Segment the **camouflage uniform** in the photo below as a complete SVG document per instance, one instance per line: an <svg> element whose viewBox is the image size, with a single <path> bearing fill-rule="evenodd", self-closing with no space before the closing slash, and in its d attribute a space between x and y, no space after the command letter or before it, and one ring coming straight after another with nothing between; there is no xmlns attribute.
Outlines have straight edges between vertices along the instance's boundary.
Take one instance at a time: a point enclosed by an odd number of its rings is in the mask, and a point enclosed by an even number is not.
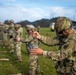
<svg viewBox="0 0 76 75"><path fill-rule="evenodd" d="M5 24L3 24L3 30L2 28L3 35L2 33L3 37L3 42L4 46L7 46L8 45L7 41L8 43L8 33L9 25Z"/></svg>
<svg viewBox="0 0 76 75"><path fill-rule="evenodd" d="M39 46L39 42L37 38L35 37L31 37L33 36L29 34L25 36L27 37L25 39L21 39L22 42L26 43L26 47L29 54L29 75L41 75L40 67L39 62L38 56L36 55L31 55L30 52L31 49L38 48ZM32 25L27 25L26 28L27 26L26 30L31 29L33 30L35 27Z"/></svg>
<svg viewBox="0 0 76 75"><path fill-rule="evenodd" d="M18 61L22 61L21 50L21 44L23 43L16 41L16 53ZM19 37L22 38L23 30L20 24L16 24L15 27L15 32L16 30L17 36L15 37ZM18 29L17 31L16 29L17 27Z"/></svg>
<svg viewBox="0 0 76 75"><path fill-rule="evenodd" d="M14 47L15 49L14 43L14 39L16 35L14 27L14 26L13 22L12 25L10 20L10 23L8 31L8 37L9 41L8 42L10 51L11 52L9 53L14 52Z"/></svg>
<svg viewBox="0 0 76 75"><path fill-rule="evenodd" d="M57 62L55 67L57 72L57 75L76 75L76 32L74 31L74 33L70 35L67 34L68 35L67 37L60 37L60 36L58 36L58 33L59 33L59 27L61 30L65 28L65 29L70 28L70 21L68 20L68 18L65 18L63 17L63 18L59 18L57 21L59 20L59 22L61 22L62 24L60 24L60 27L58 26L57 30L56 31L57 32L57 36L51 39L48 37L41 36L41 39L40 40L44 43L50 46L55 46L55 45L59 45L59 49L60 51L57 51L57 52L51 51L51 52L48 52L48 51L43 51L43 55L47 57L50 57L52 60L57 60ZM51 55L52 53L54 53L54 55ZM66 22L63 22L65 20ZM62 25L64 23L64 25ZM62 27L62 29L60 27ZM67 26L65 27L65 26ZM60 20L61 19L61 20ZM58 22L57 22L58 23ZM62 26L61 26L62 25ZM63 27L62 26L63 26Z"/></svg>
<svg viewBox="0 0 76 75"><path fill-rule="evenodd" d="M12 20L10 20L10 23L9 28L13 29L14 31L14 21Z"/></svg>

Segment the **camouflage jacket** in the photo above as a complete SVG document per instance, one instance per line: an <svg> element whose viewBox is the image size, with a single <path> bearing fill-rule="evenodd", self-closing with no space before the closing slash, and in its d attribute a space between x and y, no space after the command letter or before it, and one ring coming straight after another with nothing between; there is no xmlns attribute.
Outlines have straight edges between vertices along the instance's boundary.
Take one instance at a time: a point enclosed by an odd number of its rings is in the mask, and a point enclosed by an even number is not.
<svg viewBox="0 0 76 75"><path fill-rule="evenodd" d="M22 38L23 32L23 28L21 26L17 31L15 30L16 35L17 33L16 37L18 37ZM21 42L15 41L16 44L23 44Z"/></svg>
<svg viewBox="0 0 76 75"><path fill-rule="evenodd" d="M3 24L3 26L0 26L0 40L3 40L4 39L4 35L7 35L9 26L7 24ZM5 36L5 38L6 38L6 37Z"/></svg>
<svg viewBox="0 0 76 75"><path fill-rule="evenodd" d="M31 49L38 48L39 47L39 43L37 38L35 37L30 36L32 35L25 35L27 36L23 39L20 40L24 43L26 43L26 47L29 52Z"/></svg>
<svg viewBox="0 0 76 75"><path fill-rule="evenodd" d="M69 36L67 36L69 37L65 39L57 37L56 37L52 39L48 38L50 37L46 37L42 36L41 39L41 41L47 45L52 46L59 45L59 51L56 52L52 51L52 52L56 53L52 56L51 57L48 53L47 55L48 51L44 51L43 54L45 56L50 57L55 60L55 59L58 60L59 60L59 56L60 58L63 53L63 59L67 58L67 59L71 60L76 61L76 32L75 32ZM50 53L51 53L51 52L50 51Z"/></svg>
<svg viewBox="0 0 76 75"><path fill-rule="evenodd" d="M9 28L14 30L14 24L10 24L9 27Z"/></svg>
<svg viewBox="0 0 76 75"><path fill-rule="evenodd" d="M18 37L22 38L23 32L23 30L21 26L17 31L14 31L17 33L17 37Z"/></svg>

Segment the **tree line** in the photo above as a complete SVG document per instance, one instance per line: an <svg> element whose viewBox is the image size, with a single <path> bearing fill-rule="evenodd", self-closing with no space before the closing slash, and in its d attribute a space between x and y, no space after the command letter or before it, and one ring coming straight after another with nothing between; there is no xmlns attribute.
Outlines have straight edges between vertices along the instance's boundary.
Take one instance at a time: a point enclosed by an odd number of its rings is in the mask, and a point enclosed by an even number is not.
<svg viewBox="0 0 76 75"><path fill-rule="evenodd" d="M21 24L22 27L24 27L28 24L32 24L36 27L40 26L41 27L49 27L50 25L50 23L54 22L60 17L54 17L56 18L46 19L44 18L40 20L37 20L33 22L28 21L28 20L18 22L16 23ZM9 24L9 20L5 20L4 22L5 24ZM76 21L72 21L74 26L76 25Z"/></svg>

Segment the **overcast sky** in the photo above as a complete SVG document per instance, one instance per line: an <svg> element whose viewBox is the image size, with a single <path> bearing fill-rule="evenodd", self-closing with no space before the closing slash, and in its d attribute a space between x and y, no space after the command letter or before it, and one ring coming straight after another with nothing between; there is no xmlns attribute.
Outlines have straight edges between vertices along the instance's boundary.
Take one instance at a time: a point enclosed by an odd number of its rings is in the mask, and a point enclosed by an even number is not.
<svg viewBox="0 0 76 75"><path fill-rule="evenodd" d="M19 21L27 20L33 22L31 21L39 20L43 18L49 19L54 17L65 16L70 18L71 19L76 21L76 0L0 0L0 21L3 22L3 21L8 19L8 20L12 19L16 22Z"/></svg>

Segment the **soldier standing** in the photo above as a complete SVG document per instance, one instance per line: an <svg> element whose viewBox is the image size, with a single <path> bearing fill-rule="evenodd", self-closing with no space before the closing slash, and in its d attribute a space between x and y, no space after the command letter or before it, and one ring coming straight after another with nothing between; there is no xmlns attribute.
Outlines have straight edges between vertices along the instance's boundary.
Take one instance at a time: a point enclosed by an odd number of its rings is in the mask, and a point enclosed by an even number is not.
<svg viewBox="0 0 76 75"><path fill-rule="evenodd" d="M53 60L57 60L57 62L55 66L57 74L58 75L76 75L76 33L72 28L72 22L69 18L63 17L59 18L58 18L55 25L55 28L57 36L51 39L48 37L41 36L38 32L34 32L34 33L37 37L38 38L44 43L50 46L60 45L59 46L59 50L61 51L56 52L52 51L48 52L49 51L43 51L43 50L39 48L37 49L33 49L31 50L31 54L36 54L34 55L39 54L43 54L43 56L49 57Z"/></svg>
<svg viewBox="0 0 76 75"><path fill-rule="evenodd" d="M26 43L26 47L29 55L29 75L41 75L40 67L39 62L38 56L36 55L31 55L30 52L31 49L38 48L39 47L39 43L37 42L39 42L37 38L36 37L32 37L32 32L35 31L35 27L32 25L26 25L26 29L27 33L26 38L24 39L21 38L21 40L18 36L17 40L19 41L19 40L25 43Z"/></svg>
<svg viewBox="0 0 76 75"><path fill-rule="evenodd" d="M21 50L21 45L22 43L18 41L14 42L16 43L16 53L18 61L18 62L21 61L22 61ZM15 31L17 34L16 38L17 37L23 38L22 37L23 33L23 30L20 24L16 24L15 27Z"/></svg>
<svg viewBox="0 0 76 75"><path fill-rule="evenodd" d="M9 25L5 24L3 24L2 34L3 36L3 44L4 46L8 46L8 42L7 44L8 40L8 33Z"/></svg>
<svg viewBox="0 0 76 75"><path fill-rule="evenodd" d="M14 29L14 20L10 20L9 28L10 27L12 29Z"/></svg>
<svg viewBox="0 0 76 75"><path fill-rule="evenodd" d="M8 31L8 37L9 41L8 41L10 52L10 53L14 52L14 47L15 49L14 42L15 33L14 30L14 21L12 20L10 20L10 23Z"/></svg>

